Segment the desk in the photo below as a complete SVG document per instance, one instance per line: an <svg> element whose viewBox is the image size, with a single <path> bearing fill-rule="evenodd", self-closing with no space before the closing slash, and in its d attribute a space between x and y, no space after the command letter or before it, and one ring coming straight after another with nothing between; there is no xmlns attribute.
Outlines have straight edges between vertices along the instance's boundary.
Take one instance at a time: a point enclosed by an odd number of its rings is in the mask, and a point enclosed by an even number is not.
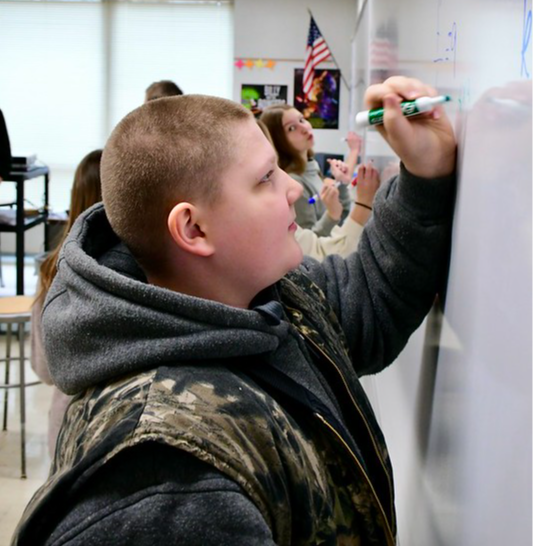
<svg viewBox="0 0 533 546"><path fill-rule="evenodd" d="M40 224L46 223L48 215L49 197L49 169L46 165L26 171L11 171L4 181L4 183L12 182L16 184L16 216L15 225L0 224L0 232L10 232L16 234L16 294L20 295L24 294L24 268L25 246L25 231L34 227ZM44 177L44 200L43 207L36 216L26 217L24 213L24 191L26 182L39 177ZM44 243L44 249L48 251L48 232L45 228Z"/></svg>

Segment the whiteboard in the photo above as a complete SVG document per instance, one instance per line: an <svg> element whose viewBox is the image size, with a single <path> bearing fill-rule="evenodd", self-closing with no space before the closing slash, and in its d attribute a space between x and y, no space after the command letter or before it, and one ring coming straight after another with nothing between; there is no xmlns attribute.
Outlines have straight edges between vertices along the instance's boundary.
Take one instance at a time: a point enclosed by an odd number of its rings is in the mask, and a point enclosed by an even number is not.
<svg viewBox="0 0 533 546"><path fill-rule="evenodd" d="M458 138L458 184L448 281L442 316L436 307L421 328L415 333L395 364L371 381L369 392L386 436L395 471L399 537L401 546L428 546L531 545L532 341L531 212L532 196L531 0L367 0L364 4L364 28L357 29L351 46L367 53L362 61L359 54L354 70L373 84L395 73L419 78L454 98L446 107ZM394 156L380 142L374 129L365 133L367 157ZM361 98L351 93L355 111Z"/></svg>

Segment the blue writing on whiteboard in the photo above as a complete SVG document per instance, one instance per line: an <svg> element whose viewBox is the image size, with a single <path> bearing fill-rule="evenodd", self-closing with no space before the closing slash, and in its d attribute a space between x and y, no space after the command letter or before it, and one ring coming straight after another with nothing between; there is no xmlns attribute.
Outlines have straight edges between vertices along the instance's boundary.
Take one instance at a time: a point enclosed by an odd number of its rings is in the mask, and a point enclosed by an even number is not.
<svg viewBox="0 0 533 546"><path fill-rule="evenodd" d="M447 32L446 47L441 51L441 55L432 61L436 63L449 62L453 62L454 77L455 77L456 69L457 41L457 25L454 21L451 29ZM437 35L440 36L440 32L437 32Z"/></svg>
<svg viewBox="0 0 533 546"><path fill-rule="evenodd" d="M522 37L521 65L521 76L524 76L528 78L532 76L528 70L527 64L526 55L531 45L532 19L532 10L527 8L528 0L524 0L523 34Z"/></svg>

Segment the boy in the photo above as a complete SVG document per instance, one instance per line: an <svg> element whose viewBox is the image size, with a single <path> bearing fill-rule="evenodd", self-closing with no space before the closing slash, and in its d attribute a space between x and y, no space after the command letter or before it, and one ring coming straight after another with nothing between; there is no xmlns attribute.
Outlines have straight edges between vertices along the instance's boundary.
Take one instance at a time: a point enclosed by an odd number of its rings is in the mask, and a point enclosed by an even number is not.
<svg viewBox="0 0 533 546"><path fill-rule="evenodd" d="M277 167L274 151L249 113L231 101L191 95L150 102L128 115L115 129L106 146L102 162L103 206L92 207L75 225L65 245L59 269L43 311L45 341L54 380L63 391L77 394L63 423L50 478L29 505L12 543L34 545L168 544L245 546L333 544L394 545L396 532L391 466L383 438L357 376L379 371L392 362L431 306L447 255L455 164L455 139L442 109L410 122L401 115L399 100L437 93L417 80L395 77L366 91L368 106L386 105L385 125L379 129L404 162L400 175L380 191L357 253L344 260L332 255L322 263L303 258L294 237L294 206L301 186Z"/></svg>

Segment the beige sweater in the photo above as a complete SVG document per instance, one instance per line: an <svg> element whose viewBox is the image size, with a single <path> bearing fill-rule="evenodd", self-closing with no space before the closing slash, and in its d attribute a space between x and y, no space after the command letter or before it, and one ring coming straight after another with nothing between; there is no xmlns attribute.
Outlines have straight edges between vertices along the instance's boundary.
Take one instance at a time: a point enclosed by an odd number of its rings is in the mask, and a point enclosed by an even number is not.
<svg viewBox="0 0 533 546"><path fill-rule="evenodd" d="M304 254L321 261L329 254L338 254L342 257L346 257L356 250L360 238L364 228L349 217L345 221L342 226L335 226L332 231L330 236L324 237L319 236L311 230L298 227L295 234L296 241L300 244Z"/></svg>

